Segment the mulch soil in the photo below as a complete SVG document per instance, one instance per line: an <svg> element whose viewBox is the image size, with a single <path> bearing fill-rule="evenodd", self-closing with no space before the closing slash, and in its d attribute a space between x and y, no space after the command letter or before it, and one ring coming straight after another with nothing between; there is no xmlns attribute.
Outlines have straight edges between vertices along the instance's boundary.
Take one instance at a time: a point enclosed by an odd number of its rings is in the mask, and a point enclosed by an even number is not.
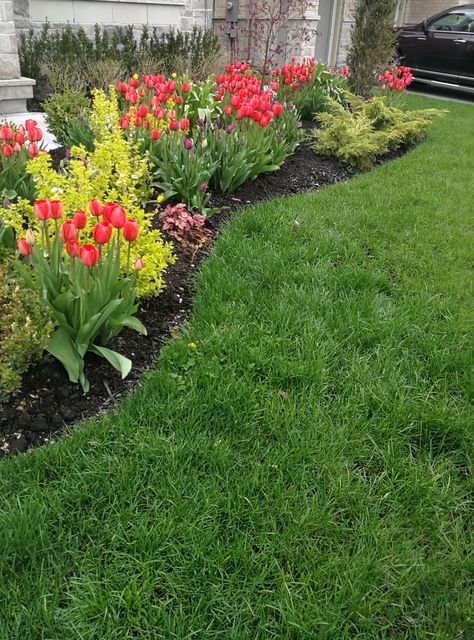
<svg viewBox="0 0 474 640"><path fill-rule="evenodd" d="M212 249L212 244L234 211L263 200L315 190L325 185L347 180L354 172L349 170L336 159L317 156L305 141L277 172L263 175L243 185L232 194L213 192L208 206L221 209L206 222L212 234L212 241L193 255L175 243L176 262L167 271L164 277L166 286L159 296L143 302L137 315L147 328L147 337L125 328L110 344L111 348L132 359L133 369L125 380L104 360L90 354L86 358L85 373L90 382L90 392L85 396L79 386L70 383L63 367L54 358L48 358L33 366L24 374L21 388L0 407L0 457L15 454L56 440L61 433L86 418L97 417L113 408L120 400L141 383L144 372L153 367L162 346L183 324L191 311L196 270ZM52 151L53 161L56 166L64 155L64 149ZM406 151L406 149L385 158L390 159Z"/></svg>

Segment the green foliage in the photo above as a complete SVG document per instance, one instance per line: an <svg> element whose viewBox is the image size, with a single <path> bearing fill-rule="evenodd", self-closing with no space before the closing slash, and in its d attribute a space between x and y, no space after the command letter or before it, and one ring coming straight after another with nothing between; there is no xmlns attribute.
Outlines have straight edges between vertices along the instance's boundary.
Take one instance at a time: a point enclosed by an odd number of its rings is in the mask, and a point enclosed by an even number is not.
<svg viewBox="0 0 474 640"><path fill-rule="evenodd" d="M146 335L146 329L134 315L139 305L135 304L137 271L132 268L132 274L121 275L120 254L121 250L120 229L108 245L105 257L99 253L99 263L89 268L75 257L69 257L64 251L64 245L57 230L51 249L49 242L33 248L31 259L32 271L29 267L30 259L26 262L16 262L14 268L28 291L36 292L48 309L57 326L47 344L46 350L61 362L67 372L71 382L80 383L85 393L89 390L89 383L84 373L84 356L88 351L104 358L125 377L130 371L132 364L131 360L104 346L126 326ZM94 245L83 245L94 249Z"/></svg>
<svg viewBox="0 0 474 640"><path fill-rule="evenodd" d="M56 138L59 143L69 148L74 145L78 146L81 145L85 146L89 151L93 151L93 141L92 132L86 120L86 113L90 106L90 102L83 92L76 89L70 89L60 93L54 93L44 102L44 109L46 113L46 117L47 127Z"/></svg>
<svg viewBox="0 0 474 640"><path fill-rule="evenodd" d="M177 200L187 205L190 210L196 210L201 213L205 213L205 207L209 198L207 188L210 178L217 166L217 161L212 159L208 149L203 147L201 140L190 149L184 147L185 140L191 144L191 139L184 139L180 133L169 132L171 134L161 136L160 140L155 143L150 160L155 170L156 180L153 184L163 191L165 201L175 195ZM205 187L201 188L204 183Z"/></svg>
<svg viewBox="0 0 474 640"><path fill-rule="evenodd" d="M349 107L345 107L333 100L329 101L330 112L319 114L318 119L320 127L313 130L314 139L313 147L319 154L335 156L350 166L361 169L368 169L375 162L376 158L402 146L416 143L423 137L435 117L442 115L442 111L435 109L428 109L413 111L404 111L387 105L382 97L374 97L366 102L348 93Z"/></svg>
<svg viewBox="0 0 474 640"><path fill-rule="evenodd" d="M20 384L22 375L31 363L38 360L48 343L53 327L52 323L46 308L39 300L38 296L17 282L7 278L4 267L0 265L0 399L3 399L6 394L15 390Z"/></svg>
<svg viewBox="0 0 474 640"><path fill-rule="evenodd" d="M351 44L348 54L347 62L352 74L351 87L356 94L363 96L368 96L374 84L374 74L376 70L387 68L395 59L397 33L393 27L394 14L397 0L357 0L354 12L354 26L352 31Z"/></svg>
<svg viewBox="0 0 474 640"><path fill-rule="evenodd" d="M218 37L211 30L205 31L195 26L191 32L183 32L172 29L164 33L159 33L157 28L151 29L144 24L140 37L136 38L133 25L116 27L110 32L96 24L94 37L90 38L82 27L76 29L69 25L62 29L51 29L47 22L39 33L33 30L20 34L19 47L20 66L23 75L36 79L35 97L43 101L54 85L60 92L69 85L88 93L94 88L105 88L128 74L154 72L171 73L178 66L181 72L185 69L195 77L206 78L216 60L220 59L221 48Z"/></svg>

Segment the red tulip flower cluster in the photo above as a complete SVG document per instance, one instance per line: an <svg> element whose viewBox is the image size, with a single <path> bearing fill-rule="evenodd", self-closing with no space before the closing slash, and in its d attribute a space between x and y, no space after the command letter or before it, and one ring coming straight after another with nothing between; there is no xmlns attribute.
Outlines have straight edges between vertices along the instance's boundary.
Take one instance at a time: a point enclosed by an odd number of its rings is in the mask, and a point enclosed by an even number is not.
<svg viewBox="0 0 474 640"><path fill-rule="evenodd" d="M86 227L88 220L87 214L80 210L75 212L72 219L65 220L59 228L57 221L63 216L63 203L58 200L37 200L33 205L33 210L36 217L40 222L43 240L43 245L50 253L51 245L48 227L48 220L56 220L56 232L62 240L66 253L72 258L79 257L85 266L90 268L96 264L100 257L100 248L110 242L113 230L117 229L117 242L116 246L119 252L121 236L129 245L129 254L131 243L137 239L139 231L138 223L133 219L127 219L125 209L116 202L109 202L103 205L98 200L90 200L89 205L89 211L94 218L103 218L97 222L93 229L93 238L99 248L91 244L86 244L79 246L79 232ZM32 233L18 240L18 251L23 257L31 254L34 241L31 241Z"/></svg>
<svg viewBox="0 0 474 640"><path fill-rule="evenodd" d="M252 74L249 70L249 64L237 62L233 65L228 63L225 73L219 74L216 78L218 89L216 99L225 104L223 110L225 115L231 115L234 111L237 119L242 120L247 118L257 122L263 129L275 117L279 117L283 110L282 104L273 102L273 92L263 89L261 80Z"/></svg>
<svg viewBox="0 0 474 640"><path fill-rule="evenodd" d="M2 156L8 158L26 150L30 159L37 156L39 152L39 147L37 143L41 141L43 137L41 129L37 127L37 121L29 119L24 124L18 127L12 124L4 124L0 126L0 147Z"/></svg>
<svg viewBox="0 0 474 640"><path fill-rule="evenodd" d="M151 138L156 141L160 136L160 132L156 125L155 120L159 121L168 120L169 128L176 131L186 131L189 127L189 121L185 118L178 119L176 109L170 108L170 104L178 107L183 104L185 99L191 88L191 84L184 80L179 82L172 78L167 80L163 74L157 75L144 75L141 84L137 76L130 77L127 83L121 82L116 86L125 99L130 105L130 109L121 117L120 126L125 130L129 128L131 123L136 127L142 126L146 129L151 129Z"/></svg>
<svg viewBox="0 0 474 640"><path fill-rule="evenodd" d="M400 92L406 89L411 83L413 79L410 67L402 66L399 67L395 66L388 70L387 70L382 74L378 74L377 79L379 87L382 91L398 91Z"/></svg>
<svg viewBox="0 0 474 640"><path fill-rule="evenodd" d="M293 92L300 89L312 80L315 64L315 60L312 58L303 58L302 63L296 63L295 58L292 58L290 64L285 64L272 72L272 80L271 84L272 88L275 92L278 90L280 82L282 82L284 86L289 86Z"/></svg>

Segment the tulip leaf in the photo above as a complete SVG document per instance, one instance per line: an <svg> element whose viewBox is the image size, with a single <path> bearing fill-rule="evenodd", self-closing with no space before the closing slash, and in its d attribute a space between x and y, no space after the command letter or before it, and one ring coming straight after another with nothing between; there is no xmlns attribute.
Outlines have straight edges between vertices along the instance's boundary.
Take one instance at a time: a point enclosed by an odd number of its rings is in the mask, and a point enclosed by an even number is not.
<svg viewBox="0 0 474 640"><path fill-rule="evenodd" d="M109 321L109 325L115 328L119 328L127 326L144 335L147 335L147 330L146 328L139 319L133 316L125 315L116 317L115 317Z"/></svg>
<svg viewBox="0 0 474 640"><path fill-rule="evenodd" d="M47 351L62 363L68 374L70 381L76 383L78 382L83 370L83 361L77 350L71 337L60 327L52 335L48 344Z"/></svg>
<svg viewBox="0 0 474 640"><path fill-rule="evenodd" d="M121 373L122 378L125 378L131 370L132 362L131 360L112 350L102 347L96 345L91 345L88 350L103 357L116 369Z"/></svg>

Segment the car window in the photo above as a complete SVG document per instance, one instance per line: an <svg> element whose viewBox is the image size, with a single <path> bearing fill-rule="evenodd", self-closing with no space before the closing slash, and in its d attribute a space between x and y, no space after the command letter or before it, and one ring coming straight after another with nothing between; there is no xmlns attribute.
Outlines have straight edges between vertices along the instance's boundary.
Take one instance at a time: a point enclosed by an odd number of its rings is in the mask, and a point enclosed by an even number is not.
<svg viewBox="0 0 474 640"><path fill-rule="evenodd" d="M467 32L474 32L474 9L459 9L443 15L432 22L428 26L428 31L444 31Z"/></svg>

